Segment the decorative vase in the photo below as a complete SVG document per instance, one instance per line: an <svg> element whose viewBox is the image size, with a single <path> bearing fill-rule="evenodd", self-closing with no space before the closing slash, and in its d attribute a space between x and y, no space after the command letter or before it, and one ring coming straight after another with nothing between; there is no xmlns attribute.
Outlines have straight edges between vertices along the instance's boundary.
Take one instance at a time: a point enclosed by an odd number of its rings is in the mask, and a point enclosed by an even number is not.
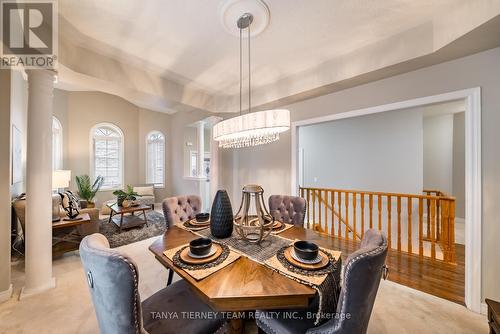
<svg viewBox="0 0 500 334"><path fill-rule="evenodd" d="M214 199L211 210L210 219L210 225L211 233L214 237L219 238L226 238L232 235L233 227L233 213L231 203L228 195L226 190L218 190Z"/></svg>
<svg viewBox="0 0 500 334"><path fill-rule="evenodd" d="M128 208L131 204L131 201L127 200L123 200L122 205L124 208Z"/></svg>
<svg viewBox="0 0 500 334"><path fill-rule="evenodd" d="M95 202L93 202L87 201L87 208L95 208Z"/></svg>

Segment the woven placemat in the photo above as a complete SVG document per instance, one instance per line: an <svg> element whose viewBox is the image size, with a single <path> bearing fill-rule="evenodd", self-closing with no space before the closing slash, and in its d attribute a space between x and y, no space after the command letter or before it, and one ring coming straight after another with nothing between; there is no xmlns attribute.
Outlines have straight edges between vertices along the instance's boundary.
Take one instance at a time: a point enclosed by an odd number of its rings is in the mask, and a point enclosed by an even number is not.
<svg viewBox="0 0 500 334"><path fill-rule="evenodd" d="M334 264L329 265L330 269L328 272L321 270L322 274L315 274L314 271L308 271L297 268L292 265L287 263L283 264L278 257L278 254L264 262L264 264L275 270L288 276L290 276L303 282L319 286L321 285L326 278L327 274L331 271L338 269L332 267ZM319 248L327 254L331 256L336 263L340 258L341 252L323 248ZM284 249L280 249L281 252ZM283 261L287 261L286 259Z"/></svg>
<svg viewBox="0 0 500 334"><path fill-rule="evenodd" d="M213 266L205 265L194 266L192 265L185 265L181 267L184 271L192 277L197 280L201 280L222 269L229 265L241 257L241 255L231 250L225 245L221 245L227 253L227 257L223 261L219 262L215 261ZM177 256L182 249L189 246L189 244L186 244L164 251L164 255L169 259L176 265L175 257Z"/></svg>
<svg viewBox="0 0 500 334"><path fill-rule="evenodd" d="M276 235L281 233L293 227L293 225L291 224L283 223L281 228L276 230L273 230L271 233L271 234Z"/></svg>

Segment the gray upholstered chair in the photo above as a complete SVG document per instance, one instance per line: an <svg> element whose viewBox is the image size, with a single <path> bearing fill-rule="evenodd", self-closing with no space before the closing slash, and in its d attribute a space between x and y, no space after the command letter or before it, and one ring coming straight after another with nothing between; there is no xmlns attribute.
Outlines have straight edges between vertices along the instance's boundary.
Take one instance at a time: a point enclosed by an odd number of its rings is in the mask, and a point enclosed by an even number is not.
<svg viewBox="0 0 500 334"><path fill-rule="evenodd" d="M266 311L258 311L256 317L259 330L269 334L282 333L327 333L338 334L342 333L355 334L361 334L366 333L372 310L382 275L386 272L385 261L388 247L386 237L379 231L372 229L366 232L361 243L361 247L347 258L344 269L343 284L336 310L336 316L322 325L314 327L314 319L306 315L306 310L293 310L302 313L296 320L282 317L273 317L271 313L266 315ZM298 320L302 316L304 320Z"/></svg>
<svg viewBox="0 0 500 334"><path fill-rule="evenodd" d="M184 317L182 312L208 312L213 311L195 295L185 281L179 281L157 292L141 303L138 287L139 274L136 265L133 260L126 255L116 250L110 249L107 239L101 234L97 233L84 238L80 245L80 254L93 302L101 334L154 333L213 333L223 326L223 321L216 319L191 319Z"/></svg>
<svg viewBox="0 0 500 334"><path fill-rule="evenodd" d="M180 196L167 198L163 200L162 205L163 210L165 219L167 224L167 228L173 226L174 224L184 222L189 220L195 218L196 214L201 212L202 205L201 198L196 195L187 195L185 196ZM167 285L170 285L173 279L173 271L169 269Z"/></svg>
<svg viewBox="0 0 500 334"><path fill-rule="evenodd" d="M287 223L299 226L303 226L304 222L306 207L306 200L302 197L283 195L271 195L269 198L269 205L270 213L275 219L285 223Z"/></svg>
<svg viewBox="0 0 500 334"><path fill-rule="evenodd" d="M180 196L167 198L163 201L162 205L165 218L167 223L167 227L170 227L177 223L181 223L191 219L195 218L195 215L201 212L202 206L201 198L196 195L189 195L185 196Z"/></svg>

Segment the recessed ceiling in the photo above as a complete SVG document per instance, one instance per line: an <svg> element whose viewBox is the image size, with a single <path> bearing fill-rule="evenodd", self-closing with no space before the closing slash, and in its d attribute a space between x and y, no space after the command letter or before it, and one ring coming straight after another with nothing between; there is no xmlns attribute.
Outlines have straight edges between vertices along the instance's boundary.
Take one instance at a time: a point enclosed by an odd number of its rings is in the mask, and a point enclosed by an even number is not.
<svg viewBox="0 0 500 334"><path fill-rule="evenodd" d="M60 15L83 35L89 39L80 39L80 45L110 56L130 62L139 60L160 72L185 82L191 82L211 92L233 94L238 92L238 38L228 33L220 22L219 9L226 2L217 0L179 0L175 1L153 0L144 1L130 0L66 0L58 2ZM262 33L252 39L252 81L255 87L264 86L316 66L328 60L351 52L426 23L430 23L434 15L442 15L451 7L469 0L379 0L375 1L357 0L268 0L267 4L271 13L269 25Z"/></svg>

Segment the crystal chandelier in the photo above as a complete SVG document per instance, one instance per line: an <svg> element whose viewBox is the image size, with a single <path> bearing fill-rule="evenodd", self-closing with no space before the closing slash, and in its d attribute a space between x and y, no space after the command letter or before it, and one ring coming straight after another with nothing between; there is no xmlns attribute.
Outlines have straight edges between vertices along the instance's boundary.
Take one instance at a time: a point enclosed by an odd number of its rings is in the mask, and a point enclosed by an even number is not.
<svg viewBox="0 0 500 334"><path fill-rule="evenodd" d="M250 26L253 20L252 14L245 13L238 19L237 24L239 29L240 41L240 81L239 104L240 115L217 123L213 128L213 139L219 142L219 147L226 148L239 148L248 147L266 144L279 140L279 133L286 131L290 128L290 114L289 110L282 109L268 110L256 112L251 112L251 84L250 61ZM248 113L242 116L242 33L243 29L247 29L248 35Z"/></svg>

